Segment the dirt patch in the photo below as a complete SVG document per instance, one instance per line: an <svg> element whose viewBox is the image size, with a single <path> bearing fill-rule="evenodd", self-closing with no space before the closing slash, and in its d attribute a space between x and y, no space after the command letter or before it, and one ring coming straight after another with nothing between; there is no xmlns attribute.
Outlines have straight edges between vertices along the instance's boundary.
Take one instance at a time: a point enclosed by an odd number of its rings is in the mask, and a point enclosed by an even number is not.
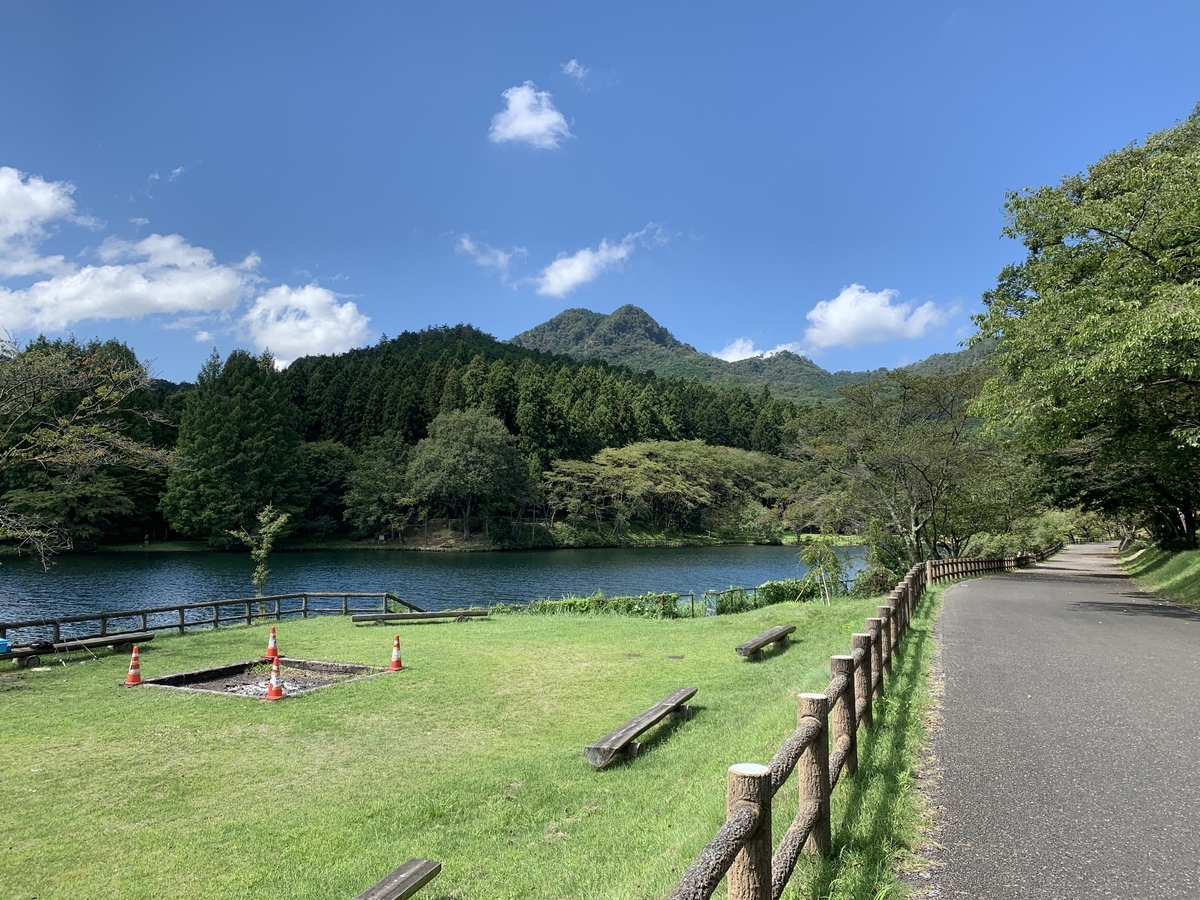
<svg viewBox="0 0 1200 900"><path fill-rule="evenodd" d="M266 698L272 665L265 658L182 673L143 679L142 685L260 699ZM390 670L380 667L315 660L306 660L280 657L280 673L284 695L293 695L384 674Z"/></svg>

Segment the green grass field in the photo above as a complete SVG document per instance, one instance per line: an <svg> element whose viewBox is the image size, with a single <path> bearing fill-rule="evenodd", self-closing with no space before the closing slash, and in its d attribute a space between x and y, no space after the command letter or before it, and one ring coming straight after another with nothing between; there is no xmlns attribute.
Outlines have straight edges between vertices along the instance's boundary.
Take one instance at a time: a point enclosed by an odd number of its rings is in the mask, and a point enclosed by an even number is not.
<svg viewBox="0 0 1200 900"><path fill-rule="evenodd" d="M830 653L844 653L876 601L843 601L831 607L785 604L738 615L696 620L643 620L603 616L519 616L404 626L401 635L406 670L273 703L152 688L121 689L129 659L109 654L30 671L0 669L0 898L301 898L349 900L412 855L442 861L444 873L418 895L424 898L663 898L724 819L725 768L739 761L766 762L795 725L795 693L825 687ZM788 896L812 898L899 896L890 871L914 842L921 810L910 773L922 738L935 594L915 622L889 697L877 706L877 736L865 738L863 770L835 792L835 860L799 867ZM291 656L387 665L394 630L326 618L278 623L281 652ZM698 687L692 721L663 728L638 759L597 773L582 758L582 747L681 685ZM158 637L141 655L144 677L256 657L266 647L266 626ZM797 623L796 643L758 664L734 655L734 645L773 624ZM794 779L776 797L776 833L781 836L796 808Z"/></svg>
<svg viewBox="0 0 1200 900"><path fill-rule="evenodd" d="M1170 551L1148 548L1121 557L1121 566L1143 589L1192 606L1200 606L1200 551Z"/></svg>

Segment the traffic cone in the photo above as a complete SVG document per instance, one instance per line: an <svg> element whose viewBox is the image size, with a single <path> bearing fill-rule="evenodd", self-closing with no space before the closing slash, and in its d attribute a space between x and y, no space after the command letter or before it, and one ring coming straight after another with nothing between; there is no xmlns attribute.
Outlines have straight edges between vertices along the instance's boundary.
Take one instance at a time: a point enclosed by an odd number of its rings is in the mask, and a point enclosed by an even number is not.
<svg viewBox="0 0 1200 900"><path fill-rule="evenodd" d="M275 659L279 657L277 646L276 631L276 627L271 625L268 646L264 658L269 659Z"/></svg>
<svg viewBox="0 0 1200 900"><path fill-rule="evenodd" d="M132 649L131 661L127 677L123 686L136 686L141 684L139 649L135 644Z"/></svg>
<svg viewBox="0 0 1200 900"><path fill-rule="evenodd" d="M284 699L284 694L278 656L272 660L272 666L271 673L265 700L270 701Z"/></svg>
<svg viewBox="0 0 1200 900"><path fill-rule="evenodd" d="M399 671L403 669L400 650L400 642L399 635L395 635L391 661L389 671Z"/></svg>

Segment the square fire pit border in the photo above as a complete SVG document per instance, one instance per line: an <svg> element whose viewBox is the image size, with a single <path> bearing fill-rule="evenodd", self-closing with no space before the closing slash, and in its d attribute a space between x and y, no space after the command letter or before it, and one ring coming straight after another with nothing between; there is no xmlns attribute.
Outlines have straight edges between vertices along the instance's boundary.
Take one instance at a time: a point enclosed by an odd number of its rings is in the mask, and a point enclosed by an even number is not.
<svg viewBox="0 0 1200 900"><path fill-rule="evenodd" d="M259 658L177 673L142 678L141 685L246 699L256 699L239 693L201 686L208 683L245 674L254 667L271 662L266 656ZM348 675L355 676L343 680L319 685L290 693L290 697L339 686L394 672L389 667L319 660L311 660L279 656L279 666L332 675Z"/></svg>

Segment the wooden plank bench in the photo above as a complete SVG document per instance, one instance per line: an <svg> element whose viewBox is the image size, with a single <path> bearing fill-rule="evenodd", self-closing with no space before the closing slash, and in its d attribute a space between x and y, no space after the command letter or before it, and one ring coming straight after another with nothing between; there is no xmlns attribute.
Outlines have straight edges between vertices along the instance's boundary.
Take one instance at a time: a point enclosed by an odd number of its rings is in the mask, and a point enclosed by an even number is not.
<svg viewBox="0 0 1200 900"><path fill-rule="evenodd" d="M697 693L697 688L681 688L663 699L650 708L584 749L584 755L588 762L596 768L602 768L620 757L633 758L637 756L641 745L633 739L668 716L691 719L692 708L683 704Z"/></svg>
<svg viewBox="0 0 1200 900"><path fill-rule="evenodd" d="M351 618L353 623L368 622L381 623L422 620L429 620L443 618L460 618L485 617L489 614L487 609L451 610L450 611L366 614L354 614Z"/></svg>
<svg viewBox="0 0 1200 900"><path fill-rule="evenodd" d="M737 654L745 659L761 660L763 656L763 649L766 645L776 643L786 646L790 640L789 636L796 630L796 625L781 625L770 629L741 644L736 647Z"/></svg>
<svg viewBox="0 0 1200 900"><path fill-rule="evenodd" d="M34 668L40 665L40 654L51 652L60 653L76 650L109 646L115 651L134 644L146 643L153 640L154 634L150 632L124 632L78 639L64 639L49 645L49 650L34 649L32 645L16 646L9 651L0 655L0 660L13 660L19 667Z"/></svg>
<svg viewBox="0 0 1200 900"><path fill-rule="evenodd" d="M416 858L412 858L398 867L375 885L359 895L355 900L403 900L410 897L440 873L442 867L439 862Z"/></svg>

